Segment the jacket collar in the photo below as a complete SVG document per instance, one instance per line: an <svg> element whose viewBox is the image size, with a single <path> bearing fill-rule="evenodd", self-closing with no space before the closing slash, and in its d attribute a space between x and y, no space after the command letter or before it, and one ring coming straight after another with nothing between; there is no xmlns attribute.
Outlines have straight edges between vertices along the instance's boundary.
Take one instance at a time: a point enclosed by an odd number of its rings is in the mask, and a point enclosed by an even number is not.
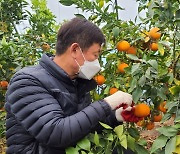
<svg viewBox="0 0 180 154"><path fill-rule="evenodd" d="M52 60L53 58L53 56L51 55L43 54L39 62L40 65L45 69L53 76L58 80L61 82L63 82L68 85L77 87L78 91L78 93L82 93L91 91L92 90L97 86L96 82L92 79L93 80L89 80L78 78L77 77L76 82L73 82L69 77L67 73Z"/></svg>
<svg viewBox="0 0 180 154"><path fill-rule="evenodd" d="M95 80L94 79L90 80L83 79L79 78L77 78L77 82L78 84L77 85L78 93L80 96L85 93L90 91L96 88L97 84Z"/></svg>
<svg viewBox="0 0 180 154"><path fill-rule="evenodd" d="M72 81L69 77L67 73L53 61L53 56L48 54L47 56L47 54L43 54L39 62L40 65L45 69L53 76L57 79L62 81L66 83L71 83Z"/></svg>

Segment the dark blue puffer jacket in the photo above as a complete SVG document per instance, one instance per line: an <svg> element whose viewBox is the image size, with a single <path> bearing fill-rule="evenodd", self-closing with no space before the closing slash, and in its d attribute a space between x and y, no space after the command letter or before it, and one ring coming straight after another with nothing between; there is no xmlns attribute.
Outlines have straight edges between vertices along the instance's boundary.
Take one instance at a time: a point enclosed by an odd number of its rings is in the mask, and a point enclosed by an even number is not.
<svg viewBox="0 0 180 154"><path fill-rule="evenodd" d="M6 102L5 106L7 113L6 127L7 149L7 154L49 154L63 154L66 147L75 145L77 142L99 126L99 121L105 122L111 126L115 126L119 124L116 120L113 112L105 101L98 101L91 103L89 91L95 88L96 84L94 80L89 81L82 79L77 79L76 81L72 81L64 71L60 67L55 64L51 58L44 54L41 59L38 65L24 68L15 74L12 78L6 94Z"/></svg>

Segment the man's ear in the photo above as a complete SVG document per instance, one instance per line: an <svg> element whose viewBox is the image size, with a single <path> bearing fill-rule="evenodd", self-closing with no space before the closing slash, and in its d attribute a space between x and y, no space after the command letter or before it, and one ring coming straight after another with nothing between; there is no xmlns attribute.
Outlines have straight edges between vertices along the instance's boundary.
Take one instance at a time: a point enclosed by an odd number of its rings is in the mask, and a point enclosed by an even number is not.
<svg viewBox="0 0 180 154"><path fill-rule="evenodd" d="M69 49L70 49L70 53L74 59L75 58L77 57L77 53L79 49L79 47L78 43L72 43Z"/></svg>

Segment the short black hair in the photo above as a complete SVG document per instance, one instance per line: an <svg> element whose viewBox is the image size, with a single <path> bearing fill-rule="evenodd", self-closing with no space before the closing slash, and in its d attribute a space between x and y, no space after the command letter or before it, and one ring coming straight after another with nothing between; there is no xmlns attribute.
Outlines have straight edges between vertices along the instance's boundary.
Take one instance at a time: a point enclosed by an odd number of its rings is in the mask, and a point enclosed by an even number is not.
<svg viewBox="0 0 180 154"><path fill-rule="evenodd" d="M84 18L74 17L76 18L74 18L68 22L67 22L61 26L58 32L57 38L56 49L56 54L59 55L63 54L69 46L73 43L78 43L82 49L83 50L89 48L93 43L97 43L101 46L104 42L105 44L105 38L102 32L99 27L96 26L96 25Z"/></svg>

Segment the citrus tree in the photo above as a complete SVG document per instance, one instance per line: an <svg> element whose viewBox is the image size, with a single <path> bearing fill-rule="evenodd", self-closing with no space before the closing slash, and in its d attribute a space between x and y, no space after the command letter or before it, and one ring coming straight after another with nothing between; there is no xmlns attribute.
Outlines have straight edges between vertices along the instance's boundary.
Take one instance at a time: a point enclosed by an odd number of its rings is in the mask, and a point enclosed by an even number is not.
<svg viewBox="0 0 180 154"><path fill-rule="evenodd" d="M78 153L78 151L82 153L111 153L116 147L119 153L122 152L122 147L131 149L136 153L158 153L160 152L168 154L173 152L177 154L180 147L179 143L180 139L179 132L180 134L180 93L180 81L179 70L180 66L179 59L180 54L179 50L180 38L180 6L178 1L171 1L167 0L163 1L155 0L157 1L147 1L139 0L138 12L146 11L146 18L139 17L140 22L136 22L137 18L136 17L135 22L129 21L123 21L119 19L118 12L123 9L118 5L117 1L103 0L90 1L88 0L60 0L60 3L70 7L73 4L80 9L91 14L87 18L102 28L107 40L107 41L100 58L102 67L102 71L95 78L98 84L98 86L96 90L92 92L93 99L98 100L112 94L118 90L121 90L132 94L135 105L135 110L134 114L142 118L142 120L136 123L127 122L119 126L114 129L102 123L101 124L104 128L103 133L99 134L98 133L92 134L78 143L76 147L71 147L67 149L67 153ZM157 129L160 135L154 142L151 148L147 150L147 143L140 135L140 130L150 130L154 128L156 122L164 122L172 117L173 120L173 126L164 126ZM83 14L76 14L76 16L84 17Z"/></svg>
<svg viewBox="0 0 180 154"><path fill-rule="evenodd" d="M111 153L115 148L119 153L128 148L138 154L155 153L178 153L180 149L180 93L180 78L179 71L180 65L179 61L180 28L180 2L176 0L157 0L151 1L137 0L139 4L138 12L145 11L147 16L143 18L139 16L133 21L122 21L119 17L119 11L124 9L118 5L118 0L58 0L62 4L68 6L74 5L79 9L90 14L87 18L99 26L106 37L107 42L100 57L100 61L102 66L102 70L95 78L98 84L97 89L91 92L93 100L98 100L114 93L119 90L132 94L136 109L132 112L141 120L136 123L128 122L113 128L103 123L100 123L104 129L101 133L96 132L89 135L77 143L76 147L71 147L66 150L67 153ZM55 17L49 10L46 5L46 0L31 0L33 12L26 11L26 6L29 5L25 0L0 0L0 48L1 52L0 57L0 115L0 133L3 138L5 130L4 123L5 118L4 103L4 97L10 78L16 71L25 66L35 64L44 52L54 53L55 37L58 27L55 22ZM169 126L163 126L157 129L160 134L153 144L150 150L147 147L147 142L142 138L140 134L142 130L149 130L153 129L156 122L164 122L170 118L173 119L173 125ZM30 25L23 34L19 33L16 27L23 20L28 21ZM76 16L83 17L83 14L76 14Z"/></svg>

